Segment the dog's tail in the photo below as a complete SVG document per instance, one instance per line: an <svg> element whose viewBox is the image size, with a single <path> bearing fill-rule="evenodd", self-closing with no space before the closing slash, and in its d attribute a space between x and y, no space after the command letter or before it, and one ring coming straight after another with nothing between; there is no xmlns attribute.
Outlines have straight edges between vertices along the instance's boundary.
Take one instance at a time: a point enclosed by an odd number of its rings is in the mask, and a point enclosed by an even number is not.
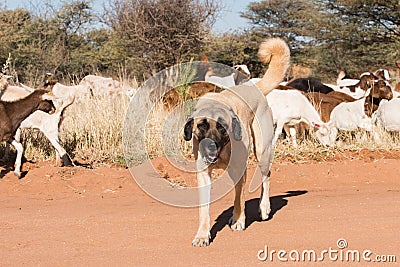
<svg viewBox="0 0 400 267"><path fill-rule="evenodd" d="M284 79L286 72L290 65L290 51L288 45L282 39L278 38L271 38L265 40L259 47L258 55L261 61L266 64L270 63L269 64L268 70L260 81L255 84L261 91L265 96L271 91L278 86L280 82Z"/></svg>

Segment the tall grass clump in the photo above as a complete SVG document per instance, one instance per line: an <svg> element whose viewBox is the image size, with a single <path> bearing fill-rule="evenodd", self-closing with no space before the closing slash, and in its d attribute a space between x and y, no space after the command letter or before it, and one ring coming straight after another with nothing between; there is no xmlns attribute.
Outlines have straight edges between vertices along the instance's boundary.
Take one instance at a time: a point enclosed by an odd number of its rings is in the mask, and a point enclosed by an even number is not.
<svg viewBox="0 0 400 267"><path fill-rule="evenodd" d="M159 73L148 80L141 86L129 106L124 124L123 145L125 150L124 153L128 166L136 165L153 158L168 155L176 155L181 153L181 127L194 106L191 101L186 102L189 92L189 88L191 81L195 78L196 71L190 63L179 64ZM170 90L176 90L182 103L172 110L164 106L162 99L163 95Z"/></svg>
<svg viewBox="0 0 400 267"><path fill-rule="evenodd" d="M67 148L75 158L93 163L107 162L108 163L123 163L122 148L122 132L123 122L129 102L129 98L122 94L120 95L94 98L79 100L68 108L64 114L65 119L62 121L61 133L60 137Z"/></svg>

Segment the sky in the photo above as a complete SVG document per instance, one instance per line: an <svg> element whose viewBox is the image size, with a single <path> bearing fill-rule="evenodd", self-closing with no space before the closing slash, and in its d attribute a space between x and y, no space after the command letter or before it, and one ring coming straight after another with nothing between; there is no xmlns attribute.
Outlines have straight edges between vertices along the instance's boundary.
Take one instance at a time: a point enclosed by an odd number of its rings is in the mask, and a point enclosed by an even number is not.
<svg viewBox="0 0 400 267"><path fill-rule="evenodd" d="M240 17L240 12L245 10L248 4L258 0L220 0L222 7L222 9L212 31L217 34L220 33L229 32L249 27L246 19ZM40 0L0 0L0 4L5 4L8 9L23 8L27 8L29 11L33 4L42 2ZM101 9L102 3L108 1L102 0L94 0L94 9ZM58 3L60 0L53 0Z"/></svg>

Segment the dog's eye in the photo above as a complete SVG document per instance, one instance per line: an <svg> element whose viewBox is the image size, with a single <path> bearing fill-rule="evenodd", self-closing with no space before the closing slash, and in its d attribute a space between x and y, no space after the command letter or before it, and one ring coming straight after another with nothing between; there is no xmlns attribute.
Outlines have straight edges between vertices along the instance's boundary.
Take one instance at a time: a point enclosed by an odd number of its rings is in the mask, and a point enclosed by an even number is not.
<svg viewBox="0 0 400 267"><path fill-rule="evenodd" d="M225 134L226 132L226 126L223 125L219 123L217 123L217 129L221 134Z"/></svg>

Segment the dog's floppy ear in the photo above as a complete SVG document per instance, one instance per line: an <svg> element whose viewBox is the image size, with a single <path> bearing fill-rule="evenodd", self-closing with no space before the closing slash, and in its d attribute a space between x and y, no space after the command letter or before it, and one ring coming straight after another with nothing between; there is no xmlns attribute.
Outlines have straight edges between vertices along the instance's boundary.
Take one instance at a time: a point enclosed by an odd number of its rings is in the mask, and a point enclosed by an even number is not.
<svg viewBox="0 0 400 267"><path fill-rule="evenodd" d="M192 133L193 129L194 119L191 117L189 117L184 127L184 137L185 141L190 141L192 137Z"/></svg>
<svg viewBox="0 0 400 267"><path fill-rule="evenodd" d="M242 134L240 122L237 116L232 116L232 128L233 138L237 141L241 141L242 137Z"/></svg>

